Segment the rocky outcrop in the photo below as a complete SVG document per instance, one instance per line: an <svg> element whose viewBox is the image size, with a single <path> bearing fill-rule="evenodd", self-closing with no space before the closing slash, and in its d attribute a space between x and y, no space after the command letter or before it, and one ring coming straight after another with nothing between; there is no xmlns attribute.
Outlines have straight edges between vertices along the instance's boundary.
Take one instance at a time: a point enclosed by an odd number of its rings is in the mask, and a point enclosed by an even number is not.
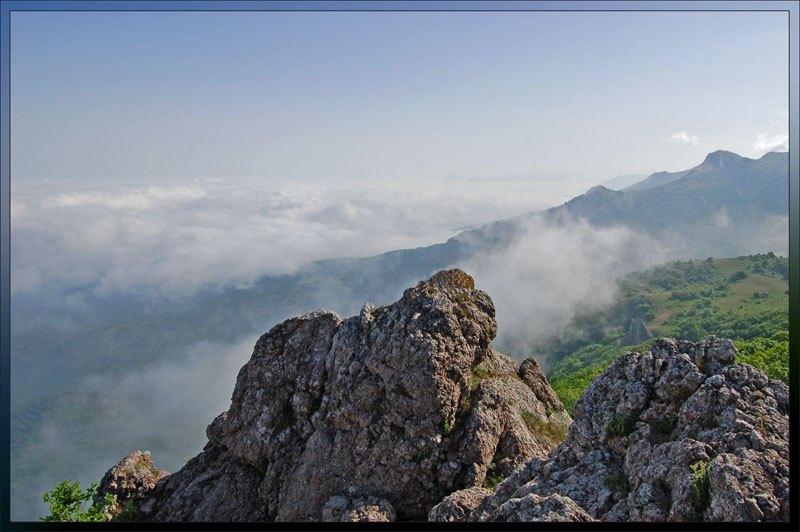
<svg viewBox="0 0 800 532"><path fill-rule="evenodd" d="M266 517L264 505L259 496L258 488L264 477L258 469L230 458L225 449L208 443L201 453L188 461L184 467L160 481L154 489L141 498L133 500L139 513L134 518L139 521L177 521L186 522L209 521L244 522L249 521L264 521Z"/></svg>
<svg viewBox="0 0 800 532"><path fill-rule="evenodd" d="M93 498L94 502L99 502L109 493L116 497L116 507L111 511L116 513L122 510L127 501L144 497L148 492L154 488L159 481L167 476L167 472L159 470L154 464L148 451L134 451L125 457L118 463L107 471L99 483L98 490Z"/></svg>
<svg viewBox="0 0 800 532"><path fill-rule="evenodd" d="M388 522L395 521L396 515L393 507L388 501L370 496L352 499L344 496L335 496L327 501L322 511L322 520L328 522Z"/></svg>
<svg viewBox="0 0 800 532"><path fill-rule="evenodd" d="M632 319L628 331L623 338L622 343L623 346L634 346L642 343L651 338L652 334L648 330L643 320L638 318L636 319Z"/></svg>
<svg viewBox="0 0 800 532"><path fill-rule="evenodd" d="M155 521L185 521L424 520L432 507L448 494L459 489L496 483L532 457L544 458L565 437L570 418L532 358L517 368L514 361L489 346L497 331L494 306L488 295L475 288L472 278L460 270L443 271L405 291L398 303L378 308L366 303L359 316L343 319L331 311L319 310L281 323L259 339L249 362L240 370L229 409L214 420L207 429L208 443L201 454L136 501L140 519Z"/></svg>
<svg viewBox="0 0 800 532"><path fill-rule="evenodd" d="M570 500L593 518L608 521L785 521L789 519L788 387L782 382L768 379L764 373L746 364L735 364L735 350L730 341L711 337L700 343L659 339L650 352L622 354L606 371L596 378L574 407L575 418L565 442L545 460L534 458L519 468L492 493L455 492L433 509L429 516L433 521L457 514L451 508L458 507L467 520L517 520L529 514L523 509L554 495Z"/></svg>
<svg viewBox="0 0 800 532"><path fill-rule="evenodd" d="M510 499L496 510L484 517L481 521L510 522L531 522L535 521L558 522L582 522L595 521L590 515L569 498L554 493L544 498L532 493L523 497Z"/></svg>
<svg viewBox="0 0 800 532"><path fill-rule="evenodd" d="M493 495L493 491L482 487L475 486L467 489L457 491L446 497L430 511L428 518L429 521L438 522L462 522L472 520L471 518L477 515L477 510L483 505L487 498Z"/></svg>

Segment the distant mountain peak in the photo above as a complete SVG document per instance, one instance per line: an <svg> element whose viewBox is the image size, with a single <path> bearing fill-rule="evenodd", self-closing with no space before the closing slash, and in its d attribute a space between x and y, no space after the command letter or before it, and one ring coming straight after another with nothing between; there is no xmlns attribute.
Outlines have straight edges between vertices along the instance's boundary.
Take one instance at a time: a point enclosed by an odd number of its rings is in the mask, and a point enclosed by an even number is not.
<svg viewBox="0 0 800 532"><path fill-rule="evenodd" d="M758 161L778 160L782 160L788 158L788 151L779 152L781 151L771 151L764 154Z"/></svg>
<svg viewBox="0 0 800 532"><path fill-rule="evenodd" d="M585 194L588 195L606 195L610 194L615 195L620 192L612 190L608 188L603 185L598 185L589 189Z"/></svg>
<svg viewBox="0 0 800 532"><path fill-rule="evenodd" d="M740 161L742 157L732 152L723 150L718 150L708 154L701 165L705 167L722 167L731 162Z"/></svg>

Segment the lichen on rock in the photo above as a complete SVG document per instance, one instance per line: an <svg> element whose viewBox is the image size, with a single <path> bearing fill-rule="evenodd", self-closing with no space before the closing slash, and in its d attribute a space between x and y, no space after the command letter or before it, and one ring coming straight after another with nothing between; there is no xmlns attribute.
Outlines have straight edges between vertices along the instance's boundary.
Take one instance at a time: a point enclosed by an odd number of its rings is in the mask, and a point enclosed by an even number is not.
<svg viewBox="0 0 800 532"><path fill-rule="evenodd" d="M240 370L229 408L207 427L208 443L203 452L137 502L144 518L157 521L251 520L316 521L333 516L331 504L344 494L357 493L364 504L351 504L344 518L352 520L393 519L424 520L433 506L454 490L498 482L531 457L543 458L559 443L552 430L565 432L571 420L534 361L518 367L514 361L490 348L497 331L494 305L487 294L475 288L473 279L461 270L441 271L405 291L399 302L381 307L365 304L359 315L344 319L333 312L321 309L280 323L257 341L252 357Z"/></svg>
<svg viewBox="0 0 800 532"><path fill-rule="evenodd" d="M575 418L565 442L545 460L533 459L518 468L495 492L476 504L465 520L517 519L520 513L497 513L507 502L534 494L544 498L555 494L569 498L593 518L608 521L785 521L789 518L788 433L788 389L783 382L768 379L764 373L746 364L735 364L735 349L732 342L711 336L699 343L659 338L648 353L624 353L590 385L574 407ZM438 511L435 507L430 517L436 517Z"/></svg>

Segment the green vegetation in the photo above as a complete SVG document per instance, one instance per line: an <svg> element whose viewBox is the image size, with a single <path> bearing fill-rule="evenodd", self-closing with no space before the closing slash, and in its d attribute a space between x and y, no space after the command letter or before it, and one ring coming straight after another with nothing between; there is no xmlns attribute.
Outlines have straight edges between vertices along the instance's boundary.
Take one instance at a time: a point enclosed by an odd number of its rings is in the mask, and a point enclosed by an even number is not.
<svg viewBox="0 0 800 532"><path fill-rule="evenodd" d="M85 492L81 489L79 481L73 483L69 479L57 483L53 490L42 495L44 502L49 504L50 515L39 519L45 522L88 522L92 521L103 522L107 521L109 514L116 504L116 497L108 492L99 504L92 504L88 509L84 509L85 504L91 501L100 484L93 482Z"/></svg>
<svg viewBox="0 0 800 532"><path fill-rule="evenodd" d="M554 377L549 379L550 384L564 405L570 416L574 417L573 407L575 403L580 397L595 377L603 371L603 367L590 367L562 377Z"/></svg>
<svg viewBox="0 0 800 532"><path fill-rule="evenodd" d="M612 492L622 492L627 494L630 490L629 480L622 469L617 472L607 476L604 480L604 485Z"/></svg>
<svg viewBox="0 0 800 532"><path fill-rule="evenodd" d="M568 434L568 427L555 423L543 421L529 411L522 411L521 416L525 422L535 435L541 436L549 440L554 443L558 444L564 441Z"/></svg>
<svg viewBox="0 0 800 532"><path fill-rule="evenodd" d="M672 434L677 425L677 417L673 416L666 416L656 420L649 421L651 431L649 441L654 444L658 444L673 440Z"/></svg>
<svg viewBox="0 0 800 532"><path fill-rule="evenodd" d="M488 489L493 490L501 483L506 478L498 475L490 474L495 469L496 465L493 461L488 467L487 475L486 476L483 487Z"/></svg>
<svg viewBox="0 0 800 532"><path fill-rule="evenodd" d="M127 500L124 504L119 512L113 515L111 521L116 522L122 522L135 521L138 515L138 510L134 504L132 500Z"/></svg>
<svg viewBox="0 0 800 532"><path fill-rule="evenodd" d="M487 371L479 367L477 367L472 370L470 377L470 390L475 391L478 387L481 381L496 378L499 376Z"/></svg>
<svg viewBox="0 0 800 532"><path fill-rule="evenodd" d="M576 315L566 332L542 342L535 350L549 361L548 380L572 416L575 403L591 382L621 354L628 351L643 352L652 348L652 339L636 346L622 346L621 341L633 318L642 319L655 338L666 337L698 341L712 334L733 340L738 350L737 362L745 362L765 371L770 378L782 380L788 384L788 260L770 253L735 258L676 261L644 271L629 274L618 280L618 297L613 305L605 309L584 310Z"/></svg>
<svg viewBox="0 0 800 532"><path fill-rule="evenodd" d="M452 427L452 423L449 418L445 418L442 425L443 431L445 433L449 432Z"/></svg>
<svg viewBox="0 0 800 532"><path fill-rule="evenodd" d="M789 385L788 374L788 331L779 331L770 338L758 337L748 341L736 341L737 351L737 362L747 363L761 369L772 379L779 379Z"/></svg>
<svg viewBox="0 0 800 532"><path fill-rule="evenodd" d="M639 420L641 412L637 409L633 409L628 415L612 416L607 423L605 430L607 439L608 438L624 437L632 433L636 428L636 424Z"/></svg>
<svg viewBox="0 0 800 532"><path fill-rule="evenodd" d="M691 499L698 513L702 513L710 505L710 483L708 475L709 466L707 462L701 461L691 465L692 474L691 491Z"/></svg>

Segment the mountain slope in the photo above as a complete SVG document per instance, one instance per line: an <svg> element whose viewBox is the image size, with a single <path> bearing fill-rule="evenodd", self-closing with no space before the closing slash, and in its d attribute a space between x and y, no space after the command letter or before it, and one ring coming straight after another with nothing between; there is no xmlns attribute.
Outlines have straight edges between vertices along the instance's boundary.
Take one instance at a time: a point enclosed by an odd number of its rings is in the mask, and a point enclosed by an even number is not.
<svg viewBox="0 0 800 532"><path fill-rule="evenodd" d="M683 170L685 171L673 172L669 172L663 171L652 174L642 181L635 183L623 189L625 191L639 190L659 186L684 177L690 170Z"/></svg>
<svg viewBox="0 0 800 532"><path fill-rule="evenodd" d="M627 174L625 175L620 175L602 182L601 185L613 190L621 190L641 181L648 176L640 174Z"/></svg>
<svg viewBox="0 0 800 532"><path fill-rule="evenodd" d="M487 252L513 240L513 235L528 223L542 218L550 223L561 223L580 218L597 227L626 226L657 238L670 248L670 258L723 257L770 251L785 253L788 239L788 153L770 153L758 160L744 158L730 152L718 151L708 155L702 164L688 171L681 177L659 186L635 190L613 191L599 185L560 206L500 221L458 235L454 238ZM774 235L780 227L785 227L785 237L764 238L766 234Z"/></svg>
<svg viewBox="0 0 800 532"><path fill-rule="evenodd" d="M52 466L53 447L30 448L31 431L45 424L68 427L74 446L90 455L99 452L99 440L86 441L81 428L96 415L95 397L69 400L90 406L76 411L67 423L57 408L67 393L80 395L79 385L86 376L101 375L115 378L164 361L179 362L188 358L186 347L196 343L232 341L314 308L329 308L347 316L358 311L366 299L383 305L399 297L405 287L441 269L456 266L475 256L491 256L507 248L535 222L558 225L581 217L597 227L624 225L657 238L667 258L733 256L765 251L783 252L787 239L765 240L766 231L789 234L783 221L787 214L788 154L771 152L757 161L717 151L683 177L648 189L615 192L599 186L558 207L497 222L459 233L445 243L421 248L395 251L372 257L320 261L293 275L263 278L250 289L229 290L217 295L204 295L200 305L88 330L42 329L23 334L12 331L12 488L19 494L29 477Z"/></svg>

